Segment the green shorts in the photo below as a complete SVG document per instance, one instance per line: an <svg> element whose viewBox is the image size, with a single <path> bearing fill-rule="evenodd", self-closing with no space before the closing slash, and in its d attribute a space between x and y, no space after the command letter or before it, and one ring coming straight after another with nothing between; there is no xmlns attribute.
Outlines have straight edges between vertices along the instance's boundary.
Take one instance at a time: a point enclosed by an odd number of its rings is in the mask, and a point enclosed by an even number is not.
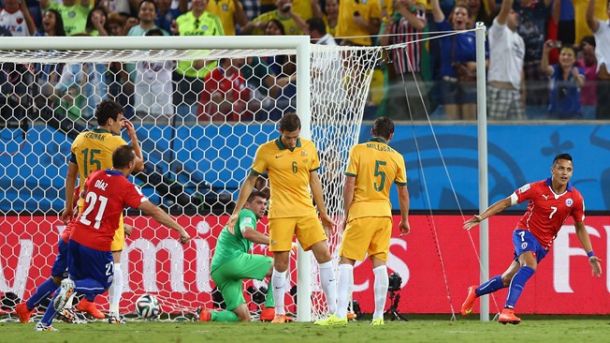
<svg viewBox="0 0 610 343"><path fill-rule="evenodd" d="M215 282L223 297L226 305L226 310L233 310L245 302L243 294L243 279L252 279L263 280L271 268L273 261L271 257L260 255L242 253L231 260L223 264L211 273L212 280Z"/></svg>

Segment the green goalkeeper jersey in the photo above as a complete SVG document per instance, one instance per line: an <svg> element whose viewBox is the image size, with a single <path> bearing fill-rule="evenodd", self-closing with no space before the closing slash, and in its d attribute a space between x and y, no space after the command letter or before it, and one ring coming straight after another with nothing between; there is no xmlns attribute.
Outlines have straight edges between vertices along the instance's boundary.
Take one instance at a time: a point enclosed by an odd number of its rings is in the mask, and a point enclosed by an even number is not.
<svg viewBox="0 0 610 343"><path fill-rule="evenodd" d="M228 261L241 254L248 253L252 246L252 242L243 237L242 230L247 227L256 229L257 218L254 212L249 209L242 209L239 213L238 219L235 227L234 234L231 234L225 226L221 232L216 245L214 254L212 258L211 267L212 272Z"/></svg>

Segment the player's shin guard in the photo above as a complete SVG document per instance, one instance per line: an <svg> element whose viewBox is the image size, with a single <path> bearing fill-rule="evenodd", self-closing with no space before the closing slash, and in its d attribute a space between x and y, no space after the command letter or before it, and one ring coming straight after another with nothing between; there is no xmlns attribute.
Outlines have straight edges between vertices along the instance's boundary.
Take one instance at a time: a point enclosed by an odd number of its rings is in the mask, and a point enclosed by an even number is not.
<svg viewBox="0 0 610 343"><path fill-rule="evenodd" d="M113 274L113 280L108 292L109 292L109 312L115 314L119 314L119 305L122 293L123 287L123 277L120 263L114 263L113 268L114 269Z"/></svg>
<svg viewBox="0 0 610 343"><path fill-rule="evenodd" d="M275 311L276 315L285 315L284 296L284 288L286 283L286 279L287 271L279 272L274 268L272 275L273 298L275 305Z"/></svg>
<svg viewBox="0 0 610 343"><path fill-rule="evenodd" d="M267 290L265 297L265 308L274 308L275 306L274 295L273 286L273 282L271 279L268 285Z"/></svg>
<svg viewBox="0 0 610 343"><path fill-rule="evenodd" d="M329 314L335 314L337 309L337 281L334 272L332 260L319 265L320 277L321 285L326 297L328 309Z"/></svg>
<svg viewBox="0 0 610 343"><path fill-rule="evenodd" d="M481 296L487 294L492 293L498 290L506 287L503 283L501 275L497 275L480 285L475 291L477 296Z"/></svg>
<svg viewBox="0 0 610 343"><path fill-rule="evenodd" d="M337 302L337 317L341 319L347 318L347 308L349 304L350 296L350 291L352 287L353 283L353 266L350 264L340 264L338 268L338 273Z"/></svg>
<svg viewBox="0 0 610 343"><path fill-rule="evenodd" d="M54 283L53 278L49 278L38 287L35 292L26 303L28 310L34 309L42 300L46 298L54 292L60 286Z"/></svg>
<svg viewBox="0 0 610 343"><path fill-rule="evenodd" d="M535 270L528 266L522 266L519 270L514 276L510 284L510 287L505 307L513 309L518 300L528 279L534 274Z"/></svg>
<svg viewBox="0 0 610 343"><path fill-rule="evenodd" d="M387 268L384 264L373 269L375 278L374 285L375 311L373 315L373 319L383 318L389 282Z"/></svg>

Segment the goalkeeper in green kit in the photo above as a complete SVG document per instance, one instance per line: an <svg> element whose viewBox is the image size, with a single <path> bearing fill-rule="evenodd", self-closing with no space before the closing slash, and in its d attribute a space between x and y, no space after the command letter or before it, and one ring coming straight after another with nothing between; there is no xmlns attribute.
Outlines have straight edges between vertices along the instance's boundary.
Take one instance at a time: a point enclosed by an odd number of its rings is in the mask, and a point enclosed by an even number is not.
<svg viewBox="0 0 610 343"><path fill-rule="evenodd" d="M250 313L243 295L243 279L254 279L261 280L271 274L273 262L271 257L249 253L253 243L269 245L270 241L268 236L257 231L256 226L258 221L265 213L267 205L267 196L264 192L254 191L248 199L246 204L239 214L234 234L232 234L224 227L218 239L211 264L211 276L224 299L226 306L226 310L220 311L211 311L204 309L200 312L200 321L214 321L225 322L250 321ZM261 320L272 320L275 313L272 292L273 287L269 284L266 296L265 308L261 314Z"/></svg>

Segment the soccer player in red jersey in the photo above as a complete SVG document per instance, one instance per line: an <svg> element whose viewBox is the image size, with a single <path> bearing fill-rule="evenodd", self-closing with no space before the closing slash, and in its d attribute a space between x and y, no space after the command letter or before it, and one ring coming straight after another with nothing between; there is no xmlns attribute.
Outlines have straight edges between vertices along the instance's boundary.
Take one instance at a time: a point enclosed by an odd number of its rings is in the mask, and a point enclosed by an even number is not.
<svg viewBox="0 0 610 343"><path fill-rule="evenodd" d="M111 245L124 209L128 207L137 208L154 218L158 222L179 232L181 242L186 243L190 238L184 228L174 221L171 217L149 201L134 184L130 182L127 178L132 172L136 165L136 155L132 146L124 145L116 149L112 155L113 169L99 170L89 175L83 188L84 209L77 219L69 224L73 225L68 245L68 266L69 278L62 280L60 290L53 299L41 321L36 326L36 331L53 331L51 324L57 312L61 311L70 298L77 292L92 297L105 291L112 284L113 274L113 261Z"/></svg>
<svg viewBox="0 0 610 343"><path fill-rule="evenodd" d="M464 229L468 230L475 226L482 221L500 212L509 207L525 201L529 201L527 209L517 225L513 233L514 259L504 273L496 276L477 287L472 285L468 290L468 295L461 308L461 314L466 315L470 313L477 297L494 292L505 287L510 287L505 306L499 317L499 322L503 324L509 323L514 324L520 323L521 319L514 314L514 307L521 294L526 283L536 270L538 263L544 258L567 217L571 216L574 220L577 236L587 254L593 273L597 277L601 276L601 261L593 252L589 237L584 224L584 198L569 182L573 174L573 166L572 157L568 154L559 154L554 158L551 170L551 178L524 185L508 197L493 204L481 214L473 216L464 223Z"/></svg>

